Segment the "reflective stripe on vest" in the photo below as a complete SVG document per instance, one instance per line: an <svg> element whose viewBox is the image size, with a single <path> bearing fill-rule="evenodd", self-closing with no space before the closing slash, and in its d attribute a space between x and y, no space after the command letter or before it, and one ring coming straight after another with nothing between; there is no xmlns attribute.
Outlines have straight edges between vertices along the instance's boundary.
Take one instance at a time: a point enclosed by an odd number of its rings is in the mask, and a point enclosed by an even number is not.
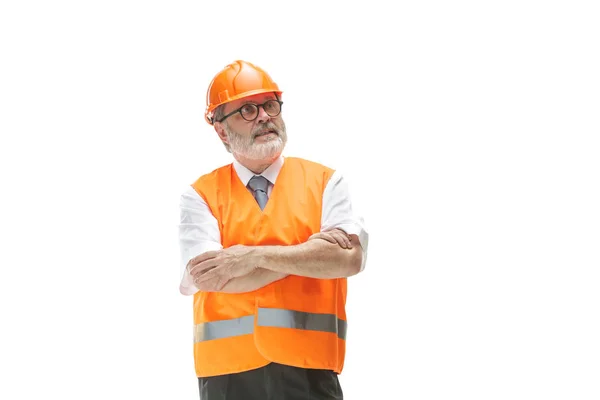
<svg viewBox="0 0 600 400"><path fill-rule="evenodd" d="M339 318L334 314L322 314L303 312L283 309L265 308L259 308L257 325L267 327L291 328L296 329L336 333L339 338L345 340L347 327L347 322ZM233 319L202 323L195 325L194 336L195 343L216 339L249 334L253 333L254 315Z"/></svg>
<svg viewBox="0 0 600 400"><path fill-rule="evenodd" d="M194 341L199 342L241 335L250 334L253 332L254 322L254 316L245 316L240 318L202 323L195 325L194 334Z"/></svg>

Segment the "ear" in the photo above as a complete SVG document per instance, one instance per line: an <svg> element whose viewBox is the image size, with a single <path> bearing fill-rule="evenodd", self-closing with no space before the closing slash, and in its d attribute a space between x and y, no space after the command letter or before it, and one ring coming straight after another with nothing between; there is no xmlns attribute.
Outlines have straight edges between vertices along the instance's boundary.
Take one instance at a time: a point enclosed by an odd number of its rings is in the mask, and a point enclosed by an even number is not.
<svg viewBox="0 0 600 400"><path fill-rule="evenodd" d="M228 139L227 133L224 128L222 123L219 122L215 122L213 126L219 137L223 142L229 144Z"/></svg>

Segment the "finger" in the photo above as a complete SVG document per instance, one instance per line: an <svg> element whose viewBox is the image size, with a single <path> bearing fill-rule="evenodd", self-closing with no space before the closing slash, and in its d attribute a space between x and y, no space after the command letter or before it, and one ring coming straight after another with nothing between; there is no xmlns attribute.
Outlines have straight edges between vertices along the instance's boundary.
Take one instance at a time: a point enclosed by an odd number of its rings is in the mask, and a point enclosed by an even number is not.
<svg viewBox="0 0 600 400"><path fill-rule="evenodd" d="M194 281L194 285L200 290L205 291L216 291L221 290L223 286L225 286L220 283L221 278L217 276L209 280L207 280L200 282Z"/></svg>
<svg viewBox="0 0 600 400"><path fill-rule="evenodd" d="M340 240L343 240L345 247L343 248L347 248L349 249L353 247L349 237L346 233L345 231L336 228L334 231L340 235Z"/></svg>
<svg viewBox="0 0 600 400"><path fill-rule="evenodd" d="M194 279L198 282L202 282L210 280L215 278L215 277L219 278L223 277L227 279L232 278L228 272L228 268L224 266L216 266L211 269L199 274Z"/></svg>
<svg viewBox="0 0 600 400"><path fill-rule="evenodd" d="M322 239L334 244L338 243L337 242L329 233L318 232L320 233L313 234L311 237L311 238L316 239Z"/></svg>
<svg viewBox="0 0 600 400"><path fill-rule="evenodd" d="M204 285L209 283L212 280L219 278L219 275L213 272L214 270L213 268L212 270L205 272L206 273L196 275L193 280L195 284L200 285L200 284Z"/></svg>
<svg viewBox="0 0 600 400"><path fill-rule="evenodd" d="M334 236L328 233L320 233L319 237L333 244L336 244L337 242L337 241Z"/></svg>
<svg viewBox="0 0 600 400"><path fill-rule="evenodd" d="M201 274L206 271L216 267L217 265L218 267L218 260L217 260L213 258L201 262L198 264L193 265L189 270L191 276L192 275L193 276Z"/></svg>
<svg viewBox="0 0 600 400"><path fill-rule="evenodd" d="M224 287L230 280L223 276L221 276L220 279L216 285L216 290L219 291L223 289Z"/></svg>
<svg viewBox="0 0 600 400"><path fill-rule="evenodd" d="M346 244L346 248L349 249L353 248L353 246L351 242L350 237L344 232L342 232L342 235L344 240Z"/></svg>
<svg viewBox="0 0 600 400"><path fill-rule="evenodd" d="M343 239L339 233L340 232L337 232L333 231L329 233L335 240L335 244L339 245L340 247L345 248L345 244L343 240Z"/></svg>
<svg viewBox="0 0 600 400"><path fill-rule="evenodd" d="M208 251L200 254L192 258L188 263L188 265L193 266L204 261L215 258L221 250L217 250L215 251Z"/></svg>
<svg viewBox="0 0 600 400"><path fill-rule="evenodd" d="M337 238L338 243L341 247L345 249L349 249L352 248L351 244L345 233L341 232L336 232L335 234L336 240Z"/></svg>

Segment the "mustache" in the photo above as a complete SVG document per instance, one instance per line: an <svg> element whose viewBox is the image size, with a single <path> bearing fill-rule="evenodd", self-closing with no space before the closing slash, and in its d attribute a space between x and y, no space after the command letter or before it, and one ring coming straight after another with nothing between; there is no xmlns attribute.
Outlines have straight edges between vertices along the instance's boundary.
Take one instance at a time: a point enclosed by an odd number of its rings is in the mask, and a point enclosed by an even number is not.
<svg viewBox="0 0 600 400"><path fill-rule="evenodd" d="M270 122L267 122L269 123L265 123L258 125L252 133L252 139L256 138L259 135L268 131L272 131L276 133L278 136L282 136L282 132L274 123Z"/></svg>

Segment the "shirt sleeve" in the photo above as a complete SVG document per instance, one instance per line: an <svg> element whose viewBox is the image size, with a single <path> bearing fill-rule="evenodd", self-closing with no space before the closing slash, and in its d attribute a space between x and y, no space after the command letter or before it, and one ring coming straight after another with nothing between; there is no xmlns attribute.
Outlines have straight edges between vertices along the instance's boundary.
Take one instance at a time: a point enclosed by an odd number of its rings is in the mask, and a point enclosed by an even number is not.
<svg viewBox="0 0 600 400"><path fill-rule="evenodd" d="M180 201L180 211L179 238L181 259L180 266L180 292L185 295L194 295L198 290L194 285L189 274L185 268L190 259L207 251L222 249L222 246L218 222L210 210L203 198L190 186L182 195Z"/></svg>
<svg viewBox="0 0 600 400"><path fill-rule="evenodd" d="M364 270L366 264L369 236L362 216L358 215L353 208L349 187L347 182L339 171L336 170L328 182L323 194L322 216L321 231L325 231L337 228L342 230L349 234L354 234L358 236L363 253L361 271Z"/></svg>

